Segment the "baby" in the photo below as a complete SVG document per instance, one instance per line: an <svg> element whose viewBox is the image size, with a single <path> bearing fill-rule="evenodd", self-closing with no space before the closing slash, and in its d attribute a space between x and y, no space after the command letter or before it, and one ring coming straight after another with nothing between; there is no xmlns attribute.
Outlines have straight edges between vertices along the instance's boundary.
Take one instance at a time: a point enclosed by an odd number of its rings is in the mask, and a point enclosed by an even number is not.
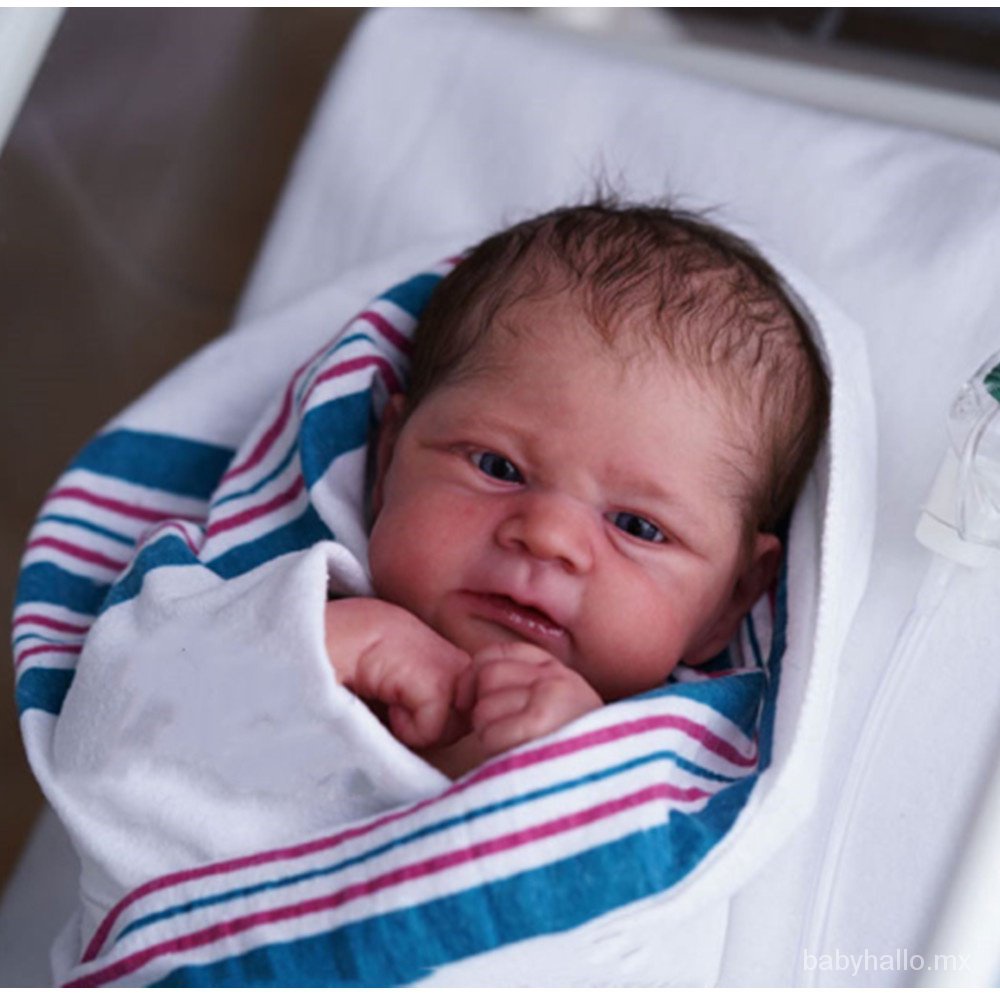
<svg viewBox="0 0 1000 1000"><path fill-rule="evenodd" d="M551 211L491 237L470 252L436 290L416 330L409 394L389 399L378 442L369 555L375 598L343 598L326 605L326 646L338 679L360 696L385 708L392 733L448 774L458 775L491 756L553 731L586 712L663 684L678 663L703 664L728 646L742 617L774 580L781 559L776 527L790 510L822 440L829 408L829 385L816 349L772 268L748 244L701 219L661 207L601 204Z"/></svg>

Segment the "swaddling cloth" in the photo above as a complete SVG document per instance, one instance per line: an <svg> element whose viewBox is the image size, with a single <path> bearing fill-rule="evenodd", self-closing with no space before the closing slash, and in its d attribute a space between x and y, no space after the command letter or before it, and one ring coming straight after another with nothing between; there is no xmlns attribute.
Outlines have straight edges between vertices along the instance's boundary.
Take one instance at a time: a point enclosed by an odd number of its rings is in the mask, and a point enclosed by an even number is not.
<svg viewBox="0 0 1000 1000"><path fill-rule="evenodd" d="M367 441L386 396L404 385L408 339L425 300L447 265L390 288L299 368L234 450L191 435L146 430L143 413L165 413L162 392L139 404L87 446L46 499L25 555L14 622L22 726L32 765L82 857L81 921L61 960L60 976L74 984L309 983L372 985L413 982L432 968L541 934L571 929L620 906L687 885L736 823L770 757L779 672L786 641L784 584L749 617L731 657L710 675L685 675L661 690L605 708L542 740L503 755L453 785L391 737L357 698L337 685L323 648L322 609L328 592L369 593L362 512ZM192 420L184 399L213 385L196 363L194 377L174 388L178 427ZM220 411L239 373L214 368ZM287 347L287 336L255 341L279 356Z"/></svg>

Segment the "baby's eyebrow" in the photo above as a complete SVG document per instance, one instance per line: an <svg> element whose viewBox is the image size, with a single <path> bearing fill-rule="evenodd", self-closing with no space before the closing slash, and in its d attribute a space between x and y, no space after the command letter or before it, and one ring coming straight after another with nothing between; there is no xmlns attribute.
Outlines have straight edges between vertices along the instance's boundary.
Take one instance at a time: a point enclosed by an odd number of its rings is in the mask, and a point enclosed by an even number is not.
<svg viewBox="0 0 1000 1000"><path fill-rule="evenodd" d="M517 422L503 418L494 413L482 413L480 403L476 401L461 412L460 422L462 430L468 433L498 433L513 436L522 436L526 435L526 429ZM452 415L447 422L449 429L454 425L455 419Z"/></svg>
<svg viewBox="0 0 1000 1000"><path fill-rule="evenodd" d="M623 494L641 499L656 501L670 506L679 507L688 506L679 491L663 479L641 471L634 471L612 467L609 471L609 478Z"/></svg>
<svg viewBox="0 0 1000 1000"><path fill-rule="evenodd" d="M664 511L673 523L675 530L679 528L682 534L694 533L709 529L709 520L694 500L684 496L683 492L656 478L643 474L630 474L622 472L613 475L616 487L621 493L623 500L643 505L647 504Z"/></svg>

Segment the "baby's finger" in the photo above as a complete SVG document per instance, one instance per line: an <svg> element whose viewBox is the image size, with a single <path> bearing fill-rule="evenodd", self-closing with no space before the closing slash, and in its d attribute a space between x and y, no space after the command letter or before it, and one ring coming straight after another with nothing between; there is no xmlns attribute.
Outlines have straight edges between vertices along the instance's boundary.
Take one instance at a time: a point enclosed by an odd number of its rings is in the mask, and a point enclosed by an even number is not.
<svg viewBox="0 0 1000 1000"><path fill-rule="evenodd" d="M538 733L524 711L503 716L475 730L478 741L488 755L495 755L521 745L544 734Z"/></svg>
<svg viewBox="0 0 1000 1000"><path fill-rule="evenodd" d="M440 734L437 739L433 741L432 746L449 746L465 736L471 731L468 713L461 713L450 711Z"/></svg>
<svg viewBox="0 0 1000 1000"><path fill-rule="evenodd" d="M458 720L447 704L439 701L431 701L411 706L400 704L390 705L388 715L391 730L400 741L413 748L420 749L445 741L451 730L458 728Z"/></svg>
<svg viewBox="0 0 1000 1000"><path fill-rule="evenodd" d="M478 667L500 660L507 660L539 664L554 659L552 654L538 646L525 642L505 642L485 647L473 655L473 663Z"/></svg>
<svg viewBox="0 0 1000 1000"><path fill-rule="evenodd" d="M527 662L520 660L496 659L484 664L476 670L476 690L477 700L495 692L511 688L529 688L550 674L550 664L554 666L557 664L550 658L543 662Z"/></svg>
<svg viewBox="0 0 1000 1000"><path fill-rule="evenodd" d="M474 705L477 691L477 670L470 664L459 674L455 684L453 703L455 710L461 715L467 715Z"/></svg>
<svg viewBox="0 0 1000 1000"><path fill-rule="evenodd" d="M523 687L516 687L498 691L478 699L472 711L471 722L473 731L479 733L500 720L524 712L530 703L531 695L530 689Z"/></svg>

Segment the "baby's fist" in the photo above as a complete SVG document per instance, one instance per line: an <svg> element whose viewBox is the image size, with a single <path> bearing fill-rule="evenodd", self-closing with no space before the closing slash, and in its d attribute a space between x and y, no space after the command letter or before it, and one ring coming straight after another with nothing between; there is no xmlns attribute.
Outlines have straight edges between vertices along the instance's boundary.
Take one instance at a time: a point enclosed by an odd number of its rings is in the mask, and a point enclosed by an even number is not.
<svg viewBox="0 0 1000 1000"><path fill-rule="evenodd" d="M582 676L539 647L526 643L510 643L488 647L472 657L476 680L475 702L472 712L472 728L487 755L494 755L555 731L577 718L603 705L602 699Z"/></svg>
<svg viewBox="0 0 1000 1000"><path fill-rule="evenodd" d="M326 605L326 643L328 655L341 682L360 697L386 706L389 727L399 740L415 750L452 742L468 731L465 715L471 703L470 657L406 610L374 598L345 598Z"/></svg>

